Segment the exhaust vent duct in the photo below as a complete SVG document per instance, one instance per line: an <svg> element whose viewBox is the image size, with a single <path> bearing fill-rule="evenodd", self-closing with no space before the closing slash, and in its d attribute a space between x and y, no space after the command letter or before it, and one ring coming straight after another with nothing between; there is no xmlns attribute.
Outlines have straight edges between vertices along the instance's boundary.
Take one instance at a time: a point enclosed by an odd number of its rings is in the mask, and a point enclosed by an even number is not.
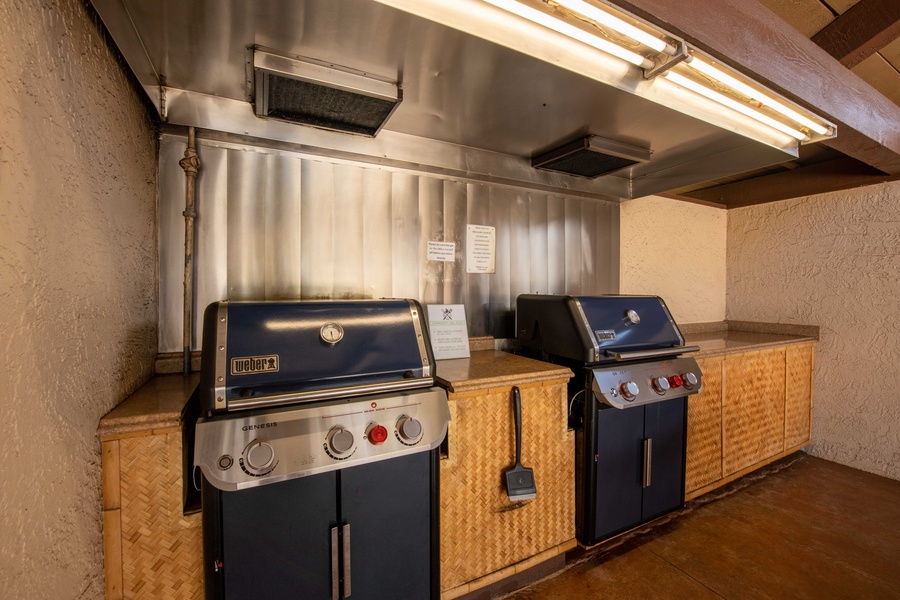
<svg viewBox="0 0 900 600"><path fill-rule="evenodd" d="M256 50L254 54L254 98L255 112L258 117L269 118L342 132L375 137L402 99L402 92L397 83L374 78L370 76L319 64L292 59Z"/></svg>
<svg viewBox="0 0 900 600"><path fill-rule="evenodd" d="M596 136L585 136L533 158L531 163L534 168L564 173L592 179L636 164L649 161L651 153L649 149L635 146Z"/></svg>

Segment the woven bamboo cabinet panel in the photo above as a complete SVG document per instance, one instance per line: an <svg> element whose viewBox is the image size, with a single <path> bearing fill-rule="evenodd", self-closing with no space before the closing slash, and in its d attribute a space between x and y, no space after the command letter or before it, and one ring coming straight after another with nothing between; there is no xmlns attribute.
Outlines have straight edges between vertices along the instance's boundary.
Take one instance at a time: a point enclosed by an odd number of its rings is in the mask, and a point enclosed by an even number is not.
<svg viewBox="0 0 900 600"><path fill-rule="evenodd" d="M202 540L200 513L184 517L182 507L182 448L180 431L166 434L124 438L120 440L121 482L121 513L123 588L125 598L168 599L203 599Z"/></svg>
<svg viewBox="0 0 900 600"><path fill-rule="evenodd" d="M517 563L572 539L574 535L574 434L567 430L566 385L558 382L553 384L520 386L522 403L522 463L533 470L537 492L535 501L509 502L502 474L515 464L514 423L510 387L450 395L451 422L448 441L448 457L441 462L440 496L441 500L441 590L447 590Z"/></svg>
<svg viewBox="0 0 900 600"><path fill-rule="evenodd" d="M688 424L686 458L686 475L685 492L691 492L722 478L722 414L724 357L712 357L698 360L703 377L703 388L701 393L688 397Z"/></svg>
<svg viewBox="0 0 900 600"><path fill-rule="evenodd" d="M786 356L787 384L785 399L785 449L796 447L809 442L811 438L812 380L813 370L813 343L786 348Z"/></svg>
<svg viewBox="0 0 900 600"><path fill-rule="evenodd" d="M724 475L729 475L784 451L785 349L780 348L727 356L725 360L725 375L726 387L723 408L724 429L723 446Z"/></svg>

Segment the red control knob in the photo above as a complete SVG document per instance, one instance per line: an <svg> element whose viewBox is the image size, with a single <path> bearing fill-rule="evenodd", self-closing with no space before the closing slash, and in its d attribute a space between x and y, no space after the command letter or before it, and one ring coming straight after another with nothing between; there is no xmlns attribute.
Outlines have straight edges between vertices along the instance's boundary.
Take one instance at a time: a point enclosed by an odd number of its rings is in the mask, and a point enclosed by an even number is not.
<svg viewBox="0 0 900 600"><path fill-rule="evenodd" d="M374 445L379 445L386 441L388 435L388 431L384 426L377 424L372 424L368 429L366 435L369 442Z"/></svg>
<svg viewBox="0 0 900 600"><path fill-rule="evenodd" d="M673 388L677 388L682 386L684 382L682 377L679 375L674 375L667 378L669 382Z"/></svg>

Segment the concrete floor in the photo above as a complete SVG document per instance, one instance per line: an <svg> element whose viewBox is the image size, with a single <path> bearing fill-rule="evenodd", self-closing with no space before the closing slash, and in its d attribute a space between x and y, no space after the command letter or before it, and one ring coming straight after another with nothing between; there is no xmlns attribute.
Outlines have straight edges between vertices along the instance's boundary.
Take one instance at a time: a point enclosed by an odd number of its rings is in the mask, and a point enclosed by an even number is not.
<svg viewBox="0 0 900 600"><path fill-rule="evenodd" d="M714 492L688 506L684 514L604 549L575 552L565 571L505 597L505 600L581 600L597 598L627 598L742 599L746 598L873 599L900 598L900 481L887 479L801 454L758 477L745 478L721 493Z"/></svg>

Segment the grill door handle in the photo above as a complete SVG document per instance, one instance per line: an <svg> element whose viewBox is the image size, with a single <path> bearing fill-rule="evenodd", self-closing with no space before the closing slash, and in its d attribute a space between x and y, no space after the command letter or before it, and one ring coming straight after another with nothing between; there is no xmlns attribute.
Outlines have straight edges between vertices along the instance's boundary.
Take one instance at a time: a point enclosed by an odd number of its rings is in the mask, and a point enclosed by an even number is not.
<svg viewBox="0 0 900 600"><path fill-rule="evenodd" d="M643 472L642 481L642 487L645 488L650 487L651 483L652 446L652 439L647 437L644 441Z"/></svg>
<svg viewBox="0 0 900 600"><path fill-rule="evenodd" d="M350 554L351 550L350 541L350 524L344 524L342 529L343 559L343 595L345 599L351 596L351 561Z"/></svg>
<svg viewBox="0 0 900 600"><path fill-rule="evenodd" d="M339 554L338 533L338 529L336 526L331 528L331 561L332 593L332 600L339 600L339 590L340 586L339 573Z"/></svg>

